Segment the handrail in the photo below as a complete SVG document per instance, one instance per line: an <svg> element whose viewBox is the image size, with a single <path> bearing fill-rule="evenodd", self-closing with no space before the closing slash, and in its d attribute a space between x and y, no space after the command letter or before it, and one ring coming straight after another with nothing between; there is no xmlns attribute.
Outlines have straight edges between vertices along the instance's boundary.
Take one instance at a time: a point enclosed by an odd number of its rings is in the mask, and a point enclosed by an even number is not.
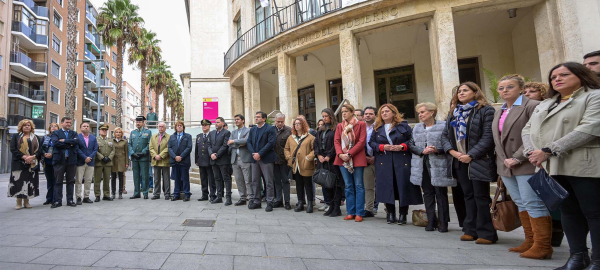
<svg viewBox="0 0 600 270"><path fill-rule="evenodd" d="M348 104L349 102L348 100L344 98L341 102L340 104L334 113L335 116L339 116L338 115L341 110L342 106L343 105L347 102Z"/></svg>
<svg viewBox="0 0 600 270"><path fill-rule="evenodd" d="M321 4L320 0L296 0L291 4L274 12L274 13L258 23L239 37L230 47L224 56L224 71L235 61L251 49L282 33L294 28L302 24L343 8L342 4L342 0L330 0L329 2Z"/></svg>
<svg viewBox="0 0 600 270"><path fill-rule="evenodd" d="M266 116L268 117L266 118L270 118L272 114L276 112L282 113L284 113L279 110L274 110Z"/></svg>

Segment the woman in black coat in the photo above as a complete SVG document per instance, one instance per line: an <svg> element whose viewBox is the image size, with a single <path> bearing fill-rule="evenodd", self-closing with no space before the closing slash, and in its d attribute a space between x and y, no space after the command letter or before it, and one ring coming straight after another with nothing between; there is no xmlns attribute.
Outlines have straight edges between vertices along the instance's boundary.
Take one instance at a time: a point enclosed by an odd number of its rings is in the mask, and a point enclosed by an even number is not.
<svg viewBox="0 0 600 270"><path fill-rule="evenodd" d="M398 225L406 225L409 205L416 205L423 204L420 187L410 182L411 168L411 160L412 156L407 145L412 137L412 130L394 105L390 104L385 104L380 107L375 124L373 133L370 138L369 145L373 150L375 158L376 174L376 191L377 201L385 203L387 212L387 220L388 224L396 222L395 205L395 201L399 200L399 214Z"/></svg>
<svg viewBox="0 0 600 270"><path fill-rule="evenodd" d="M335 188L324 188L326 203L329 204L329 208L324 214L324 216L336 217L341 215L341 211L340 207L343 193L344 182L339 167L333 164L336 156L336 150L334 145L334 141L337 124L333 110L329 108L322 109L322 115L324 124L319 128L314 141L314 153L317 158L317 169L325 169L334 173L337 177Z"/></svg>
<svg viewBox="0 0 600 270"><path fill-rule="evenodd" d="M50 123L48 130L48 135L44 136L42 140L42 159L44 170L44 174L46 178L47 184L47 190L46 199L43 205L47 205L52 204L53 200L55 182L54 175L54 170L52 157L53 147L50 134L56 130L61 129L57 123Z"/></svg>
<svg viewBox="0 0 600 270"><path fill-rule="evenodd" d="M448 116L442 138L442 142L445 152L450 154L448 158L449 170L458 181L464 194L466 214L463 224L464 235L460 237L462 241L474 241L478 244L494 244L498 239L497 234L492 222L489 207L491 202L490 193L490 182L496 181L497 178L492 127L495 109L487 103L482 91L476 83L466 82L458 86L452 99L452 106Z"/></svg>
<svg viewBox="0 0 600 270"><path fill-rule="evenodd" d="M42 151L41 149L42 143L39 138L35 135L35 125L31 120L26 119L19 122L17 129L18 133L13 135L10 142L10 150L12 154L11 173L8 188L8 197L16 197L16 204L15 209L18 210L23 207L28 208L33 208L29 203L29 199L39 196L39 163Z"/></svg>

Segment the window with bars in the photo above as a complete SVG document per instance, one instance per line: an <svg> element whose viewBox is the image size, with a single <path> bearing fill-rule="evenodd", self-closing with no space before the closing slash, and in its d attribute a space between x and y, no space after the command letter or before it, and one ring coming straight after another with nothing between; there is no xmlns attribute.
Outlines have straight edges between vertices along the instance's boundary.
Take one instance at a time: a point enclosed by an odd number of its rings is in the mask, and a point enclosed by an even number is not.
<svg viewBox="0 0 600 270"><path fill-rule="evenodd" d="M57 36L53 34L52 44L52 48L57 52L60 54L62 54L61 51L62 46L62 42Z"/></svg>
<svg viewBox="0 0 600 270"><path fill-rule="evenodd" d="M59 79L61 78L61 66L53 60L52 61L52 66L51 71L52 75Z"/></svg>

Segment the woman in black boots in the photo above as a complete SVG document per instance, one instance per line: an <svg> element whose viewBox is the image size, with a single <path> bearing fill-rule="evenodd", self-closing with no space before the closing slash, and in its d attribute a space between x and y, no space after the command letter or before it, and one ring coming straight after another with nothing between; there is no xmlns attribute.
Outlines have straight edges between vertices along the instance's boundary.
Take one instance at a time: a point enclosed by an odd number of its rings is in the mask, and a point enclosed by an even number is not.
<svg viewBox="0 0 600 270"><path fill-rule="evenodd" d="M322 109L322 116L324 124L318 129L317 135L314 141L314 151L317 158L317 169L325 169L330 171L337 175L336 185L332 188L323 188L327 199L326 203L330 205L329 209L324 214L324 216L336 217L342 214L340 208L344 184L339 167L333 164L336 156L336 150L334 144L335 132L337 125L333 110L329 108Z"/></svg>

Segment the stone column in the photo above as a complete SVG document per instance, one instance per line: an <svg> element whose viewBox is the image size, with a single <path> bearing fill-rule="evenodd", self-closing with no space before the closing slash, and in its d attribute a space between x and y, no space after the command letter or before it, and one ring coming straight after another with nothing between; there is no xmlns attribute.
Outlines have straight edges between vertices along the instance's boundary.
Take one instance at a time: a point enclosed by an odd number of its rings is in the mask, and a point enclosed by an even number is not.
<svg viewBox="0 0 600 270"><path fill-rule="evenodd" d="M345 30L340 32L339 36L340 46L341 67L343 94L344 98L348 100L355 108L362 108L362 97L361 74L359 57L358 42L353 33L349 30Z"/></svg>
<svg viewBox="0 0 600 270"><path fill-rule="evenodd" d="M430 52L432 64L432 70L435 100L438 107L438 119L445 119L450 107L450 103L452 96L452 88L459 84L459 77L457 61L457 57L453 16L451 8L447 7L436 10L433 17L430 22L429 32Z"/></svg>
<svg viewBox="0 0 600 270"><path fill-rule="evenodd" d="M543 80L546 81L547 75L550 69L555 65L562 62L569 61L582 62L583 51L575 0L565 0L563 1L545 1L534 6L534 21L541 72Z"/></svg>
<svg viewBox="0 0 600 270"><path fill-rule="evenodd" d="M280 111L285 114L286 118L285 123L290 126L293 124L292 121L299 113L298 100L297 77L296 62L296 58L282 52L278 54L278 73L279 93Z"/></svg>
<svg viewBox="0 0 600 270"><path fill-rule="evenodd" d="M244 88L243 92L244 100L244 114L247 119L253 119L256 112L261 110L260 107L260 75L255 73L251 73L245 70L244 75ZM255 122L251 120L246 122L249 125Z"/></svg>
<svg viewBox="0 0 600 270"><path fill-rule="evenodd" d="M237 114L245 114L244 107L244 88L242 87L235 86L231 85L231 90L232 110L231 115L232 117L236 115Z"/></svg>

